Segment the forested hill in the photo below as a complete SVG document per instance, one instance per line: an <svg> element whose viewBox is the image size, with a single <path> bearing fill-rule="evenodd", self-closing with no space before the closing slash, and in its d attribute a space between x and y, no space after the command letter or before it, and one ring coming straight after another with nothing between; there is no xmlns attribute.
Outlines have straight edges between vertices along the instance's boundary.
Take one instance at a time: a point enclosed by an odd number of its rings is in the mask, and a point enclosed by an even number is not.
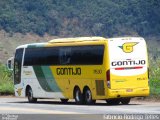
<svg viewBox="0 0 160 120"><path fill-rule="evenodd" d="M13 33L17 32L24 33L35 33L42 36L46 33L53 35L60 36L85 36L94 35L111 37L115 36L132 35L148 36L149 35L156 35L160 34L160 0L0 0L0 30L5 30L6 32Z"/></svg>

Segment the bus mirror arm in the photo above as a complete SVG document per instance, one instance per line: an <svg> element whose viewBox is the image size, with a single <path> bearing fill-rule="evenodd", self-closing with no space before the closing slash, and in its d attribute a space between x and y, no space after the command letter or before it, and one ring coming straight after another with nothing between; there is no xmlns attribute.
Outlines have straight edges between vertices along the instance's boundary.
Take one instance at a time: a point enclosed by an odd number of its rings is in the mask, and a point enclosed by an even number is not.
<svg viewBox="0 0 160 120"><path fill-rule="evenodd" d="M13 68L13 57L12 57L8 59L7 62L6 67L7 65L8 70L11 70L12 72Z"/></svg>

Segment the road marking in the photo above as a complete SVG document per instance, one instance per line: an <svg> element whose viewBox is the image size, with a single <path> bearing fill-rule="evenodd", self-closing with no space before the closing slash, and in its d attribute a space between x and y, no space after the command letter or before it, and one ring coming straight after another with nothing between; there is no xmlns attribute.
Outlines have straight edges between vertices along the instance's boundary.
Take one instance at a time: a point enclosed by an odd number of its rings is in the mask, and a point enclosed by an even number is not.
<svg viewBox="0 0 160 120"><path fill-rule="evenodd" d="M8 112L6 113L13 112L20 113L18 112L22 113L26 113L27 112L31 114L38 114L36 113L43 114L79 114L75 112L60 111L56 110L46 110L40 109L26 108L11 107L0 107L0 113L4 113Z"/></svg>

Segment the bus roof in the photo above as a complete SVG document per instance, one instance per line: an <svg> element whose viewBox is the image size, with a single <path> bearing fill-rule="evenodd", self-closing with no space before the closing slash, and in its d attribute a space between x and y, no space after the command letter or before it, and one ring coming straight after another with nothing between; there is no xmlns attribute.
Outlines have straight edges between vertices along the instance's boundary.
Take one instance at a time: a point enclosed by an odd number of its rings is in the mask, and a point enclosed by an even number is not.
<svg viewBox="0 0 160 120"><path fill-rule="evenodd" d="M47 44L46 42L42 43L33 43L21 45L16 48L16 49L23 48L27 48L29 46L35 46L33 45L38 46L39 46Z"/></svg>
<svg viewBox="0 0 160 120"><path fill-rule="evenodd" d="M52 44L57 43L69 43L78 42L93 41L106 41L121 40L133 40L138 38L140 40L145 40L141 37L119 37L111 38L97 37L77 37L73 38L61 38L53 39L47 42L41 43L33 43L21 45L16 48L17 49L21 48L25 48L29 46L39 46L43 45L42 46L47 44L49 43L51 44L54 43Z"/></svg>
<svg viewBox="0 0 160 120"><path fill-rule="evenodd" d="M108 38L106 39L110 41L115 40L136 40L134 39L144 40L144 38L140 37L117 37L113 38Z"/></svg>
<svg viewBox="0 0 160 120"><path fill-rule="evenodd" d="M106 40L105 38L101 37L77 37L73 38L61 38L50 40L49 43L60 43L73 42L78 42L89 41L93 41Z"/></svg>

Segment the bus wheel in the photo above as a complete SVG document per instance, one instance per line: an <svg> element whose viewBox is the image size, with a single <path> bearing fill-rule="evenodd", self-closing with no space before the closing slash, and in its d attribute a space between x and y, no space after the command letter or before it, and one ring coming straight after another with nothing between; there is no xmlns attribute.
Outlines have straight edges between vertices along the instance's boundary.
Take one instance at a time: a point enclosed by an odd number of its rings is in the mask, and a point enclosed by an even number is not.
<svg viewBox="0 0 160 120"><path fill-rule="evenodd" d="M84 100L83 95L78 87L74 90L74 98L76 103L79 104L83 104L84 102Z"/></svg>
<svg viewBox="0 0 160 120"><path fill-rule="evenodd" d="M67 103L69 99L60 99L62 103Z"/></svg>
<svg viewBox="0 0 160 120"><path fill-rule="evenodd" d="M31 88L29 88L28 91L27 95L29 103L33 103L37 102L37 98L34 98L33 96L33 92Z"/></svg>
<svg viewBox="0 0 160 120"><path fill-rule="evenodd" d="M119 99L110 99L105 101L108 103L106 104L111 105L117 105L121 102L120 101Z"/></svg>
<svg viewBox="0 0 160 120"><path fill-rule="evenodd" d="M96 100L92 100L92 94L89 88L88 87L85 91L84 95L85 103L89 105L92 104L93 104L97 101Z"/></svg>
<svg viewBox="0 0 160 120"><path fill-rule="evenodd" d="M121 101L121 103L125 105L129 104L129 103L131 99L132 98L122 98Z"/></svg>

